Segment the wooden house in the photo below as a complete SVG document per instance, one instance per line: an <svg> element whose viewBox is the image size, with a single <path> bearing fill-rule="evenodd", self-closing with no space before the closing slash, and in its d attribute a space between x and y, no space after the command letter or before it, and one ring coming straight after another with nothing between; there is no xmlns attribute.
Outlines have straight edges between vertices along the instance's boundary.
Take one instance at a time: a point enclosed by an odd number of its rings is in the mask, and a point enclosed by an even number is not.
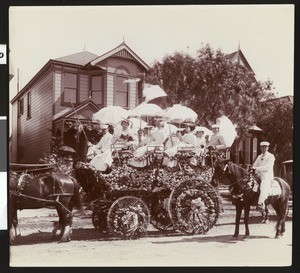
<svg viewBox="0 0 300 273"><path fill-rule="evenodd" d="M140 102L139 95L144 79L145 73L149 70L149 66L132 50L124 42L101 56L85 51L48 61L41 69L11 101L12 107L11 163L35 163L46 154L51 153L51 141L54 136L60 136L64 144L71 145L82 156L85 150L84 144L75 144L70 140L76 134L70 132L70 126L66 126L71 121L75 122L79 120L83 124L91 121L93 113L106 106L113 105L118 105L128 109L136 107ZM140 82L129 81L129 83L123 82L129 79L140 79Z"/></svg>

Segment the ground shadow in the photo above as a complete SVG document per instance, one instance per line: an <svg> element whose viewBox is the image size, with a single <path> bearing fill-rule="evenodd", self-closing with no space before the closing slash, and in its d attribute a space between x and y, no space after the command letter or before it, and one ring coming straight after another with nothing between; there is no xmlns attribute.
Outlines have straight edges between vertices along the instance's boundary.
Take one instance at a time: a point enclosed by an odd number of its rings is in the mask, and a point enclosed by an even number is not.
<svg viewBox="0 0 300 273"><path fill-rule="evenodd" d="M237 239L233 239L231 235L204 236L198 235L194 235L194 236L182 238L178 238L178 240L171 241L167 240L169 241L152 242L152 244L165 244L184 243L193 242L204 243L213 242L217 243L230 244L234 244L240 241L244 241L254 239L265 239L269 238L272 239L272 237L268 236L252 236L250 235L248 239L244 239L242 234Z"/></svg>

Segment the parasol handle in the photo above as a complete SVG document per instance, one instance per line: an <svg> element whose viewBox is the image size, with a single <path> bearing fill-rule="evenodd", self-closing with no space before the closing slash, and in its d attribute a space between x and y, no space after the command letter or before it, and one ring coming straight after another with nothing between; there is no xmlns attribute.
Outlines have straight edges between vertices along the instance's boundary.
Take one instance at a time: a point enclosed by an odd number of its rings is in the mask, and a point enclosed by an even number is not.
<svg viewBox="0 0 300 273"><path fill-rule="evenodd" d="M169 127L170 137L172 146L172 148L174 144L173 143L172 135L170 125L168 122Z"/></svg>

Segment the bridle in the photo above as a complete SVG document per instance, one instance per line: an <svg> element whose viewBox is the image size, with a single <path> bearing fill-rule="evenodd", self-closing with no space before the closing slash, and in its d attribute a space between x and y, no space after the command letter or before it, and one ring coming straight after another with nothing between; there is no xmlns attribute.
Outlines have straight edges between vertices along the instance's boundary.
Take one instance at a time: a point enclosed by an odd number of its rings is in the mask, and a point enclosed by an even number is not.
<svg viewBox="0 0 300 273"><path fill-rule="evenodd" d="M226 172L229 167L228 163L226 163L224 167L222 169L223 172L222 173L218 179L215 179L218 181L218 185L220 181L221 182L224 177L222 176L224 176ZM232 186L238 183L244 179L244 176L242 177L235 182L229 185ZM245 171L245 169L237 165L235 165L239 168ZM242 188L246 187L245 186L244 184Z"/></svg>

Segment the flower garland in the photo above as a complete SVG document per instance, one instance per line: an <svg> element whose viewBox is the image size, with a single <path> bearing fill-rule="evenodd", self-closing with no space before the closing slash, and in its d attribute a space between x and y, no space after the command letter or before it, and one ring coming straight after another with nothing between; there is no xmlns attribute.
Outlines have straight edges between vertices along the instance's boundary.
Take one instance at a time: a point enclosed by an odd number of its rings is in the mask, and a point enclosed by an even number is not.
<svg viewBox="0 0 300 273"><path fill-rule="evenodd" d="M172 194L170 208L171 210L172 220L178 230L191 234L201 234L205 233L212 228L219 218L221 211L221 202L219 197L211 185L208 184L204 181L193 181L189 180L178 185Z"/></svg>
<svg viewBox="0 0 300 273"><path fill-rule="evenodd" d="M143 208L140 204L135 205L129 205L125 207L117 208L114 212L109 215L109 226L111 230L114 234L120 235L126 237L127 239L131 239L139 237L146 234L147 232L148 221L147 216Z"/></svg>

